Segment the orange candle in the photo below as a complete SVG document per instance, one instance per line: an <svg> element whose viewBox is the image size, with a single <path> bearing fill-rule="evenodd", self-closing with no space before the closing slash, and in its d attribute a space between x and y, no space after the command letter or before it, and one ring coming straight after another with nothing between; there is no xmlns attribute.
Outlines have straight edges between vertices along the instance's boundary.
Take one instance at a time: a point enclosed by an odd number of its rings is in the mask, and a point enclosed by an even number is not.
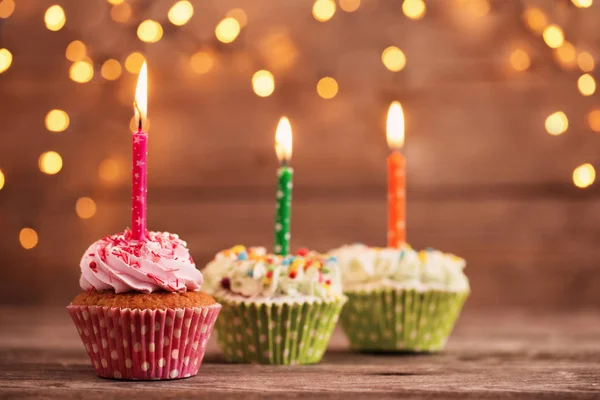
<svg viewBox="0 0 600 400"><path fill-rule="evenodd" d="M399 248L406 240L406 161L404 156L401 151L404 145L404 133L405 127L403 111L399 102L395 101L390 106L387 118L387 139L388 145L392 151L387 159L388 175L388 247L395 248Z"/></svg>

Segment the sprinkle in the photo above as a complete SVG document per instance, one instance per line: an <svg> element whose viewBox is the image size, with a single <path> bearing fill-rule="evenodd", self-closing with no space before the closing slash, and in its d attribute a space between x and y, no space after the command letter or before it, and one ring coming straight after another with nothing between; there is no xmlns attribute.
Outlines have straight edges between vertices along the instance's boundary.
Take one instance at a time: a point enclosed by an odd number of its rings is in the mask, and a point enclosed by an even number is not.
<svg viewBox="0 0 600 400"><path fill-rule="evenodd" d="M325 281L325 284L329 286L330 284L331 286L331 279L330 281L329 279Z"/></svg>
<svg viewBox="0 0 600 400"><path fill-rule="evenodd" d="M245 251L245 247L242 245L234 245L230 250L235 253L240 253Z"/></svg>
<svg viewBox="0 0 600 400"><path fill-rule="evenodd" d="M273 275L273 271L271 270L269 270L268 272L267 270L266 277L270 279L270 277L271 279Z"/></svg>
<svg viewBox="0 0 600 400"><path fill-rule="evenodd" d="M92 294L91 293L94 291L95 287L92 285L89 291L88 292L88 296Z"/></svg>
<svg viewBox="0 0 600 400"><path fill-rule="evenodd" d="M301 248L296 251L296 255L301 256L306 256L309 252L310 251L306 248Z"/></svg>
<svg viewBox="0 0 600 400"><path fill-rule="evenodd" d="M247 274L248 276L252 278L254 274L254 271L253 270L249 270Z"/></svg>
<svg viewBox="0 0 600 400"><path fill-rule="evenodd" d="M225 277L220 282L222 288L228 290L231 288L231 283L229 278Z"/></svg>
<svg viewBox="0 0 600 400"><path fill-rule="evenodd" d="M292 271L289 273L289 277L292 279L295 279L297 275L297 272L296 271Z"/></svg>
<svg viewBox="0 0 600 400"><path fill-rule="evenodd" d="M248 254L244 251L243 251L238 254L238 259L239 261L243 261L248 260Z"/></svg>
<svg viewBox="0 0 600 400"><path fill-rule="evenodd" d="M89 264L89 268L95 273L99 272L97 270L97 265L95 261L91 261Z"/></svg>

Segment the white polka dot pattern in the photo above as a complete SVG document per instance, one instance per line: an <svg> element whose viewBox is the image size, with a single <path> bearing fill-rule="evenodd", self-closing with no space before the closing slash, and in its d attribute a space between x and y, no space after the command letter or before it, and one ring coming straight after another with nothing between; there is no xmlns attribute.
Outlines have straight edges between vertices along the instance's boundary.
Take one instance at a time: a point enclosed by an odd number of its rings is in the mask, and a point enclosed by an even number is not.
<svg viewBox="0 0 600 400"><path fill-rule="evenodd" d="M134 310L103 307L71 306L67 308L74 322L97 374L106 378L133 380L155 380L184 378L196 375L203 359L207 343L221 308L219 303L211 306L199 308L156 310Z"/></svg>

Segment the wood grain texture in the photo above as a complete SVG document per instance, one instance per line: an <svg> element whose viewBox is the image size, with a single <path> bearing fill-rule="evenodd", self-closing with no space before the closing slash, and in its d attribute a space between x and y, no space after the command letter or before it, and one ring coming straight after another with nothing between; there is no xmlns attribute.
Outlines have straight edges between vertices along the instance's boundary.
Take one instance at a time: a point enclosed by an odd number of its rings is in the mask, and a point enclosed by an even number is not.
<svg viewBox="0 0 600 400"><path fill-rule="evenodd" d="M591 399L600 397L600 319L597 313L590 312L545 314L534 314L517 311L466 313L462 316L445 352L433 355L375 355L350 353L346 348L347 342L341 331L336 331L324 360L317 366L283 367L230 364L224 363L213 337L198 377L168 382L119 382L96 377L66 310L54 308L0 308L0 397L15 399L95 399L125 397L132 399L201 397L206 398L293 398L304 397L361 399L366 397L423 399L428 398L467 399Z"/></svg>

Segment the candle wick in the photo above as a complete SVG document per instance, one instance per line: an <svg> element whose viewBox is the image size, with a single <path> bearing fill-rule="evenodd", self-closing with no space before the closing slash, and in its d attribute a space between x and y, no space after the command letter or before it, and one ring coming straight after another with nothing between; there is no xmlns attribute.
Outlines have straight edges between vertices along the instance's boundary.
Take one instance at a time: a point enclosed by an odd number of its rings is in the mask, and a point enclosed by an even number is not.
<svg viewBox="0 0 600 400"><path fill-rule="evenodd" d="M133 104L137 114L138 118L138 132L141 132L143 127L142 126L142 115L138 105L136 100Z"/></svg>
<svg viewBox="0 0 600 400"><path fill-rule="evenodd" d="M288 166L288 162L287 158L282 158L281 162L281 166L286 167Z"/></svg>

